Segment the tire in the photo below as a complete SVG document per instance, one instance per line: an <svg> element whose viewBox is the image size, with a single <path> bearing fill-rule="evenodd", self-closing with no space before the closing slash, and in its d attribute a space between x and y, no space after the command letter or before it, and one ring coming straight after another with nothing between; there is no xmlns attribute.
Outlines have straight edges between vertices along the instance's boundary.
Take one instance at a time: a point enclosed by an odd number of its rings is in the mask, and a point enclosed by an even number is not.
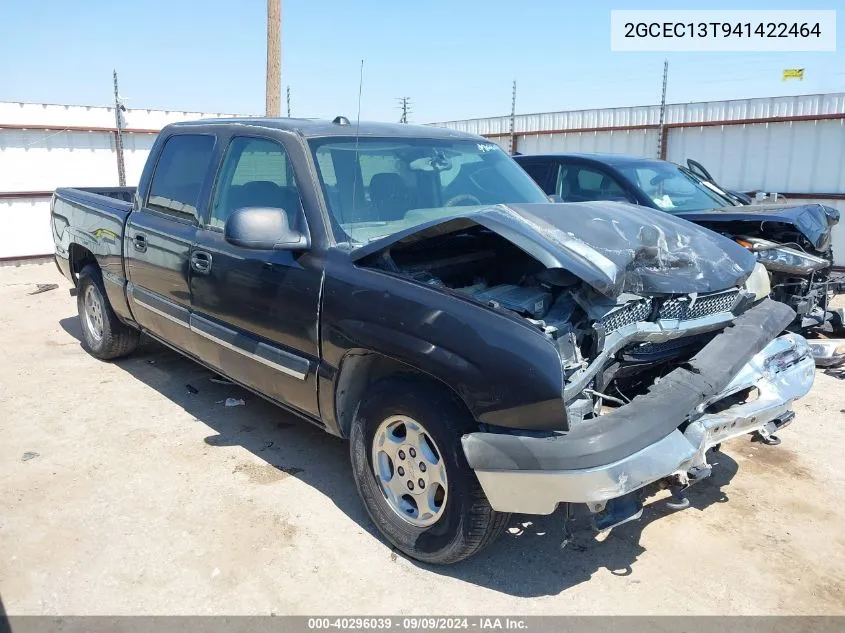
<svg viewBox="0 0 845 633"><path fill-rule="evenodd" d="M466 462L460 440L462 434L475 428L473 418L447 389L435 383L411 377L398 376L377 381L366 394L359 407L350 432L351 465L357 489L370 517L381 532L396 548L410 557L427 563L440 564L456 563L483 550L503 532L510 514L493 511L474 473ZM374 439L387 422L403 416L419 424L435 445L446 474L445 499L440 507L439 516L429 515L430 525L415 525L390 503L373 466Z"/></svg>
<svg viewBox="0 0 845 633"><path fill-rule="evenodd" d="M131 354L137 347L140 335L138 331L122 323L115 314L107 298L100 269L90 263L79 273L77 288L77 305L85 346L88 352L95 357L104 360L116 359Z"/></svg>

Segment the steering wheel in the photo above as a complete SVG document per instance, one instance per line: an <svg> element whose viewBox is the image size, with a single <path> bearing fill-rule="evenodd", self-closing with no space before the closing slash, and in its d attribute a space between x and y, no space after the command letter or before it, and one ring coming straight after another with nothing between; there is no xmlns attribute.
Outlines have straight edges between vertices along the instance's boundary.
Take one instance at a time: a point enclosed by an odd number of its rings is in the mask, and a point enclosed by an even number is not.
<svg viewBox="0 0 845 633"><path fill-rule="evenodd" d="M478 198L470 194L458 194L447 200L444 205L446 207L478 205L482 204Z"/></svg>

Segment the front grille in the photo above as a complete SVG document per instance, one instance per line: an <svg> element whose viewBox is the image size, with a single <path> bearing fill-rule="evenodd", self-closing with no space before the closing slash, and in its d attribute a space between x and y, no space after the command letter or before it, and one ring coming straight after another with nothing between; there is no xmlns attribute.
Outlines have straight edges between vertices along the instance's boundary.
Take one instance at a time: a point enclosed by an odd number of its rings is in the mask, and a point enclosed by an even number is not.
<svg viewBox="0 0 845 633"><path fill-rule="evenodd" d="M631 302L614 310L603 317L600 321L605 330L606 335L616 330L628 325L646 320L651 313L652 303L651 299L641 300L643 301Z"/></svg>
<svg viewBox="0 0 845 633"><path fill-rule="evenodd" d="M660 307L658 313L658 319L678 319L689 320L729 311L733 308L739 292L736 288L728 291L698 296L694 304L690 297L680 297L667 300Z"/></svg>

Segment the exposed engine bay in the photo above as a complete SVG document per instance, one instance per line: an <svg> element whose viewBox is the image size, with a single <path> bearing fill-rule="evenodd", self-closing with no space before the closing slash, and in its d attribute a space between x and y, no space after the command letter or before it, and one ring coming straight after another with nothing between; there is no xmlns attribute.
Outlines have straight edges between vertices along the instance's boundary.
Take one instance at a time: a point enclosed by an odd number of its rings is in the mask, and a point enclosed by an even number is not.
<svg viewBox="0 0 845 633"><path fill-rule="evenodd" d="M628 403L676 368L682 366L734 318L752 304L754 297L736 287L705 294L668 294L648 296L624 292L615 297L607 297L565 269L548 268L503 237L479 225L464 230L442 234L408 244L396 245L360 262L472 300L495 310L519 316L554 342L561 359L569 424L573 425ZM699 327L687 332L660 328L657 323L674 324L695 320ZM650 321L658 332L637 337L636 324Z"/></svg>

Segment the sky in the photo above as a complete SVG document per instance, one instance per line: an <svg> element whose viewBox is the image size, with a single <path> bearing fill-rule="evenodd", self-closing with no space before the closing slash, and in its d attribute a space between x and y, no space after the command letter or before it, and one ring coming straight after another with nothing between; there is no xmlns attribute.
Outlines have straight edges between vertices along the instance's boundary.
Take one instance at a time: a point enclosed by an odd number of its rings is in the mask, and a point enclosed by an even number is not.
<svg viewBox="0 0 845 633"><path fill-rule="evenodd" d="M513 79L517 81L517 113L525 113L660 103L663 59L669 59L668 103L845 91L845 4L840 0L818 0L809 9L837 9L837 52L815 53L686 53L610 52L610 10L614 8L671 9L684 8L801 9L803 2L749 0L741 4L714 0L679 7L677 1L586 2L567 0L283 0L282 85L290 87L292 116L311 117L356 116L360 66L364 59L361 110L362 120L399 120L398 97L411 97L411 122L424 123L509 114ZM0 0L0 100L105 106L112 101L112 69L119 72L120 91L128 107L261 115L264 109L266 0L108 0ZM783 68L805 67L805 81L781 81Z"/></svg>

